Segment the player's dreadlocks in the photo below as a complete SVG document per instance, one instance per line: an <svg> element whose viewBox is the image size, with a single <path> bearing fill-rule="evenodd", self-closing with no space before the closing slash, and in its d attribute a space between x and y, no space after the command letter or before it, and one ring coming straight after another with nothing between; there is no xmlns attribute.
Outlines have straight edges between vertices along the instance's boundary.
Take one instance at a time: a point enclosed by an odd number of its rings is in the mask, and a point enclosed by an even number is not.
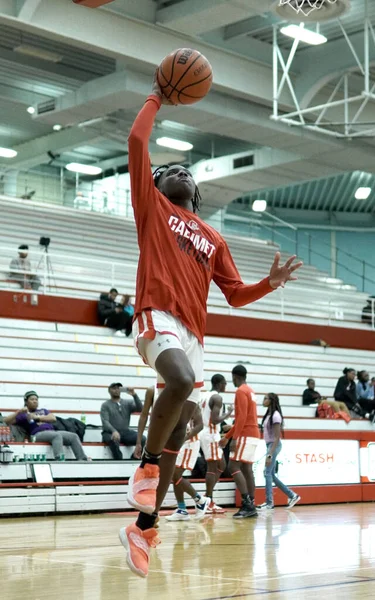
<svg viewBox="0 0 375 600"><path fill-rule="evenodd" d="M162 165L156 169L153 173L154 184L158 188L159 183L162 175L169 169L169 165ZM192 200L193 208L193 212L196 213L200 210L202 199L199 191L198 186L195 186L194 196Z"/></svg>

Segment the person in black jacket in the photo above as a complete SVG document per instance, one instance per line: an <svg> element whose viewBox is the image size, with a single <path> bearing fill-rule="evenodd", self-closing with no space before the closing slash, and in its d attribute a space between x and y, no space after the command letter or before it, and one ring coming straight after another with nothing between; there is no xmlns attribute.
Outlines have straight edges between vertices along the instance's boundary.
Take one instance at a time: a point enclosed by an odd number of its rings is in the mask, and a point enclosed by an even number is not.
<svg viewBox="0 0 375 600"><path fill-rule="evenodd" d="M308 387L304 390L302 398L304 407L306 405L317 404L321 400L321 396L319 392L315 390L315 380L311 378L310 378L306 382Z"/></svg>
<svg viewBox="0 0 375 600"><path fill-rule="evenodd" d="M100 295L100 299L98 303L98 316L101 324L116 330L116 332L124 331L127 337L130 335L132 328L132 317L124 311L123 305L115 302L118 292L115 288L112 288L108 294L104 293Z"/></svg>
<svg viewBox="0 0 375 600"><path fill-rule="evenodd" d="M349 410L353 410L357 403L356 386L355 381L356 373L354 369L350 368L345 368L343 371L343 376L339 378L334 392L334 397L336 401L340 401L345 403Z"/></svg>

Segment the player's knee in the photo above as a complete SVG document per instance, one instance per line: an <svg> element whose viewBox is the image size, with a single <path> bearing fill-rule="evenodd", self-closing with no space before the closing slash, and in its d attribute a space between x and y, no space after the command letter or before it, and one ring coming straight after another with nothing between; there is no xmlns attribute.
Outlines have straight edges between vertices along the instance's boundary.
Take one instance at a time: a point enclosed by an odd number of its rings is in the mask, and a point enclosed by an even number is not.
<svg viewBox="0 0 375 600"><path fill-rule="evenodd" d="M177 398L181 398L182 401L186 400L189 396L194 388L195 381L195 377L194 373L192 369L187 369L171 376L166 384L171 390L175 392Z"/></svg>

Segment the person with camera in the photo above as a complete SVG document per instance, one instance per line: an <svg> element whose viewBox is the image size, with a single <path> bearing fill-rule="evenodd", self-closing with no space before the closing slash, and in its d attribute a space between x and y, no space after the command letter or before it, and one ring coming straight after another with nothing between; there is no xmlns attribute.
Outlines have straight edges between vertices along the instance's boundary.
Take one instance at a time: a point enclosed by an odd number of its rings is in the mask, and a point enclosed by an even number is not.
<svg viewBox="0 0 375 600"><path fill-rule="evenodd" d="M118 292L116 288L112 288L108 294L104 293L100 295L100 299L98 305L98 316L101 324L115 330L117 335L123 335L123 331L127 337L130 335L132 328L132 316L128 312L124 311L124 306L122 302L116 302Z"/></svg>
<svg viewBox="0 0 375 600"><path fill-rule="evenodd" d="M108 391L111 398L104 402L101 407L101 417L103 429L102 434L103 442L109 446L113 456L114 460L124 460L120 447L120 442L126 446L136 446L137 442L137 431L130 428L130 418L132 413L141 413L143 406L141 401L133 388L124 388L120 382L110 384ZM123 392L132 396L132 400L120 398ZM147 439L143 435L141 441L142 450Z"/></svg>
<svg viewBox="0 0 375 600"><path fill-rule="evenodd" d="M21 288L28 289L38 290L41 284L39 277L35 274L31 272L31 263L28 257L29 247L25 244L21 244L18 248L18 258L12 259L9 269L9 279L19 283Z"/></svg>

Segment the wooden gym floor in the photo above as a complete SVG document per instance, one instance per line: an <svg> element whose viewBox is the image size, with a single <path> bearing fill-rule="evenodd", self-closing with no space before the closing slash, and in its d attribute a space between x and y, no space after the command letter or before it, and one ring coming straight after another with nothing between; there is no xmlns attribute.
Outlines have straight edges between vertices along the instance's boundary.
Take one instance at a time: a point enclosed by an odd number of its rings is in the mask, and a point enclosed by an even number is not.
<svg viewBox="0 0 375 600"><path fill-rule="evenodd" d="M0 519L0 600L128 600L181 600L261 599L278 600L371 599L375 598L375 508L373 504L307 506L296 507L292 512L279 508L272 513L262 514L256 519L238 522L231 518L232 511L225 517L206 518L205 522L169 523L161 518L160 531L163 542L153 553L151 571L147 580L143 580L130 573L126 565L124 551L117 538L119 526L130 521L129 516L117 515L70 516Z"/></svg>

